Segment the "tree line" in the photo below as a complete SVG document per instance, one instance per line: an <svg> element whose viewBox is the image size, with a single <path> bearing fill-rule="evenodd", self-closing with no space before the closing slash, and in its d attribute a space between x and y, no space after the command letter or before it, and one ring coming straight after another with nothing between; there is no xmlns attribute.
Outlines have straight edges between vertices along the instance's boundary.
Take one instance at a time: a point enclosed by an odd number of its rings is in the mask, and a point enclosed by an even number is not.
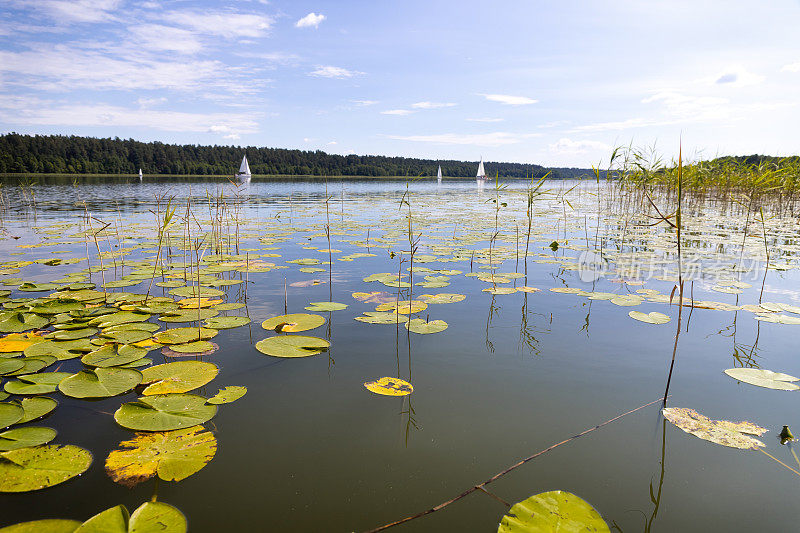
<svg viewBox="0 0 800 533"><path fill-rule="evenodd" d="M114 174L136 174L141 167L144 174L207 175L233 175L238 169L242 156L246 153L253 174L272 175L349 176L434 176L440 164L445 177L467 177L476 175L477 162L363 155L336 155L317 150L313 151L259 147L179 145L156 142L141 142L130 139L53 135L26 135L13 133L0 135L0 173ZM583 177L591 174L591 170L574 168L548 168L533 164L485 162L486 170L491 177L498 173L501 178L539 178L551 171L550 178L560 179Z"/></svg>

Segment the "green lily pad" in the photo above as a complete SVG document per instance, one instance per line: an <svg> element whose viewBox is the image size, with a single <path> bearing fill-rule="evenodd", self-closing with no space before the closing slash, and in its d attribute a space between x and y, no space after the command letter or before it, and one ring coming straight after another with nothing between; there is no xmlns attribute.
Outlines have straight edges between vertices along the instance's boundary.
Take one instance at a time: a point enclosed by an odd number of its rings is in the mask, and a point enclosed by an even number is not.
<svg viewBox="0 0 800 533"><path fill-rule="evenodd" d="M154 341L163 344L183 344L200 340L207 340L213 338L219 332L215 329L205 328L181 327L183 328L174 328L156 333L153 337Z"/></svg>
<svg viewBox="0 0 800 533"><path fill-rule="evenodd" d="M317 312L328 312L347 309L348 304L341 303L335 302L311 302L309 306L305 307L306 310Z"/></svg>
<svg viewBox="0 0 800 533"><path fill-rule="evenodd" d="M252 320L248 317L242 316L228 316L226 317L217 317L208 319L205 323L205 326L211 328L219 330L220 329L231 329L249 324Z"/></svg>
<svg viewBox="0 0 800 533"><path fill-rule="evenodd" d="M362 316L353 317L356 320L362 322L374 324L404 324L408 321L408 317L403 315L392 312L364 312Z"/></svg>
<svg viewBox="0 0 800 533"><path fill-rule="evenodd" d="M142 375L138 370L114 367L110 368L98 367L93 369L86 369L68 377L58 384L58 389L67 396L77 398L102 398L115 396L131 390L142 381Z"/></svg>
<svg viewBox="0 0 800 533"><path fill-rule="evenodd" d="M239 309L245 307L244 303L223 303L217 304L211 307L219 311L227 311Z"/></svg>
<svg viewBox="0 0 800 533"><path fill-rule="evenodd" d="M521 502L514 504L502 519L498 529L498 533L540 533L563 532L587 532L610 533L610 529L599 513L586 501L568 492L557 490L542 493L532 496Z"/></svg>
<svg viewBox="0 0 800 533"><path fill-rule="evenodd" d="M0 405L0 429L5 428L19 422L23 418L24 414L23 408L15 403L8 403L2 402Z"/></svg>
<svg viewBox="0 0 800 533"><path fill-rule="evenodd" d="M59 340L63 341L81 339L90 337L98 332L99 330L93 327L88 327L84 328L67 330L59 330L47 335L48 338L55 340Z"/></svg>
<svg viewBox="0 0 800 533"><path fill-rule="evenodd" d="M138 360L146 356L148 352L146 349L138 348L134 346L124 345L106 344L100 348L83 356L80 361L88 366L99 367L110 367L124 365Z"/></svg>
<svg viewBox="0 0 800 533"><path fill-rule="evenodd" d="M58 360L67 360L79 357L84 353L93 351L95 348L88 339L79 339L68 341L59 341L49 340L44 342L31 345L25 349L25 356L34 357L45 355L53 356Z"/></svg>
<svg viewBox="0 0 800 533"><path fill-rule="evenodd" d="M183 287L170 290L169 293L173 295L185 298L193 297L194 298L200 297L202 298L207 297L221 296L225 294L222 290L207 287L203 287L191 286Z"/></svg>
<svg viewBox="0 0 800 533"><path fill-rule="evenodd" d="M90 323L91 325L105 328L126 323L139 322L144 322L153 316L149 313L144 313L133 311L119 311L114 313L104 315L94 318Z"/></svg>
<svg viewBox="0 0 800 533"><path fill-rule="evenodd" d="M176 354L199 355L209 355L214 352L215 352L218 347L215 343L203 340L204 341L196 341L189 343L169 345L168 350ZM163 349L162 352L166 355L174 355L172 354L166 354Z"/></svg>
<svg viewBox="0 0 800 533"><path fill-rule="evenodd" d="M320 338L307 336L282 335L264 339L256 343L255 348L259 351L269 356L291 358L312 356L320 353L330 347L330 342Z"/></svg>
<svg viewBox="0 0 800 533"><path fill-rule="evenodd" d="M769 370L750 368L732 368L724 371L725 374L737 380L753 385L766 388L780 390L798 390L800 387L792 382L799 381L799 378L786 374L774 372Z"/></svg>
<svg viewBox="0 0 800 533"><path fill-rule="evenodd" d="M23 363L23 368L14 372L6 374L6 377L13 376L31 374L38 372L56 361L55 357L42 355L43 356L29 357L25 357L20 359Z"/></svg>
<svg viewBox="0 0 800 533"><path fill-rule="evenodd" d="M16 372L24 367L24 362L20 359L0 359L0 375Z"/></svg>
<svg viewBox="0 0 800 533"><path fill-rule="evenodd" d="M66 519L43 519L19 523L1 528L0 533L73 533L82 524L79 521Z"/></svg>
<svg viewBox="0 0 800 533"><path fill-rule="evenodd" d="M45 372L47 373L30 374L18 377L18 380L10 381L4 385L4 390L10 394L23 395L48 394L54 392L60 382L73 374L66 372Z"/></svg>
<svg viewBox="0 0 800 533"><path fill-rule="evenodd" d="M43 328L49 324L49 320L47 318L30 313L23 313L12 311L0 312L0 333L19 333L35 329L39 329Z"/></svg>
<svg viewBox="0 0 800 533"><path fill-rule="evenodd" d="M59 285L54 283L39 283L25 282L17 287L19 291L28 292L40 292L51 291L59 288Z"/></svg>
<svg viewBox="0 0 800 533"><path fill-rule="evenodd" d="M145 396L164 394L189 392L210 382L219 372L217 366L211 363L200 361L176 361L147 368L142 371L142 384L151 384L142 391Z"/></svg>
<svg viewBox="0 0 800 533"><path fill-rule="evenodd" d="M133 512L128 525L128 533L151 533L155 532L166 533L186 533L187 529L187 521L184 515L175 507L162 502L154 502L150 501L143 504Z"/></svg>
<svg viewBox="0 0 800 533"><path fill-rule="evenodd" d="M208 403L213 404L223 404L232 403L246 394L247 390L246 386L226 386L228 387L221 388L218 393L209 399L208 398Z"/></svg>
<svg viewBox="0 0 800 533"><path fill-rule="evenodd" d="M131 487L156 475L161 479L167 481L181 481L200 470L213 459L217 448L217 443L213 434L198 426L185 429L166 432L139 433L131 440L120 442L120 449L110 451L105 463L106 472L116 482Z"/></svg>
<svg viewBox="0 0 800 533"><path fill-rule="evenodd" d="M148 339L152 336L151 332L143 330L114 330L116 331L105 332L101 333L101 337L107 339L111 342L122 344L131 344Z"/></svg>
<svg viewBox="0 0 800 533"><path fill-rule="evenodd" d="M167 431L186 428L205 423L216 415L217 406L206 404L206 398L190 394L165 394L153 396L145 396L134 402L125 403L115 412L114 417L118 424L129 429L141 431Z"/></svg>
<svg viewBox="0 0 800 533"><path fill-rule="evenodd" d="M7 451L46 444L51 441L56 437L57 433L55 429L44 427L26 427L13 429L0 433L0 451Z"/></svg>
<svg viewBox="0 0 800 533"><path fill-rule="evenodd" d="M35 447L19 449L0 453L0 492L24 492L42 489L64 482L86 471L92 463L92 455L89 451L74 445L59 446L55 445L45 445Z"/></svg>
<svg viewBox="0 0 800 533"><path fill-rule="evenodd" d="M304 313L295 313L275 317L265 320L262 324L263 329L279 332L299 332L313 329L320 326L325 323L325 318L319 315L308 314Z"/></svg>
<svg viewBox="0 0 800 533"><path fill-rule="evenodd" d="M54 410L58 404L57 400L47 397L33 397L31 398L25 398L19 401L19 405L24 409L24 415L16 424L23 424L42 417L48 414Z"/></svg>
<svg viewBox="0 0 800 533"><path fill-rule="evenodd" d="M214 309L207 308L203 309L186 309L179 311L175 311L168 315L161 315L159 318L160 321L171 323L190 322L209 319L217 316L220 312Z"/></svg>
<svg viewBox="0 0 800 533"><path fill-rule="evenodd" d="M416 297L427 304L441 304L456 303L464 300L466 297L465 295L453 293L441 293L433 295L421 295Z"/></svg>
<svg viewBox="0 0 800 533"><path fill-rule="evenodd" d="M448 325L445 321L441 320L426 321L422 319L414 318L405 324L406 329L414 333L423 334L429 334L441 332L448 328Z"/></svg>

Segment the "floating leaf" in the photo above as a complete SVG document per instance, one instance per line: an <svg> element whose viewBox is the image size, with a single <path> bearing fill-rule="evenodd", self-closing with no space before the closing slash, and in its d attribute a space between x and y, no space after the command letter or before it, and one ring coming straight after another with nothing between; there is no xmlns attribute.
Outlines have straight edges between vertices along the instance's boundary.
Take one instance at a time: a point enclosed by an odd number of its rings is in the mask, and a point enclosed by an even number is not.
<svg viewBox="0 0 800 533"><path fill-rule="evenodd" d="M164 394L189 392L210 382L218 374L219 370L215 364L199 361L177 361L154 366L142 370L142 384L151 384L142 391L145 396Z"/></svg>
<svg viewBox="0 0 800 533"><path fill-rule="evenodd" d="M498 533L597 532L599 533L610 532L608 525L597 511L586 501L568 492L558 490L537 494L513 505L508 512L502 519L498 529Z"/></svg>
<svg viewBox="0 0 800 533"><path fill-rule="evenodd" d="M55 429L44 427L25 427L10 430L0 433L0 451L8 451L23 448L42 445L51 441L56 437L57 433Z"/></svg>
<svg viewBox="0 0 800 533"><path fill-rule="evenodd" d="M368 390L376 394L391 396L403 396L411 394L413 391L413 386L408 382L398 378L390 377L382 377L377 380L365 382L364 385Z"/></svg>
<svg viewBox="0 0 800 533"><path fill-rule="evenodd" d="M403 300L394 302L381 304L376 307L376 311L381 312L390 311L394 311L400 314L412 314L423 311L428 307L426 303L418 300L402 301Z"/></svg>
<svg viewBox="0 0 800 533"><path fill-rule="evenodd" d="M19 422L24 417L24 411L22 407L14 403L0 403L0 429L5 428Z"/></svg>
<svg viewBox="0 0 800 533"><path fill-rule="evenodd" d="M190 322L209 319L215 317L219 314L219 311L212 309L185 309L187 310L173 312L167 315L160 315L159 320L164 322L173 323Z"/></svg>
<svg viewBox="0 0 800 533"><path fill-rule="evenodd" d="M352 294L353 298L366 303L388 303L396 300L396 296L384 291L376 291L374 292L353 292Z"/></svg>
<svg viewBox="0 0 800 533"><path fill-rule="evenodd" d="M18 376L18 380L6 382L4 390L10 394L25 395L45 394L54 392L60 382L73 374L66 372L45 372L47 373L31 374Z"/></svg>
<svg viewBox="0 0 800 533"><path fill-rule="evenodd" d="M55 409L58 404L57 400L47 397L33 397L31 398L24 398L19 403L24 411L24 415L16 424L21 424L43 417Z"/></svg>
<svg viewBox="0 0 800 533"><path fill-rule="evenodd" d="M208 298L222 296L225 294L222 290L206 287L189 286L187 287L182 287L170 290L169 293L173 295L185 298L199 298Z"/></svg>
<svg viewBox="0 0 800 533"><path fill-rule="evenodd" d="M196 341L189 343L169 345L169 351L179 354L200 355L208 355L214 352L219 347L214 343L205 340L201 341Z"/></svg>
<svg viewBox="0 0 800 533"><path fill-rule="evenodd" d="M464 300L466 297L465 295L453 293L440 293L435 295L425 294L418 296L419 299L427 304L441 304L456 303Z"/></svg>
<svg viewBox="0 0 800 533"><path fill-rule="evenodd" d="M441 332L448 328L448 324L442 320L427 321L416 317L405 324L406 329L414 333L423 334L429 334Z"/></svg>
<svg viewBox="0 0 800 533"><path fill-rule="evenodd" d="M124 365L139 360L147 355L147 350L127 345L122 345L108 344L98 349L85 355L81 358L81 362L89 366L100 367L110 367Z"/></svg>
<svg viewBox="0 0 800 533"><path fill-rule="evenodd" d="M684 431L705 440L726 446L742 449L749 449L753 450L764 446L763 442L748 435L760 436L767 430L746 421L737 423L723 420L712 420L690 408L664 408L661 412L665 418Z"/></svg>
<svg viewBox="0 0 800 533"><path fill-rule="evenodd" d="M123 330L118 330L101 333L101 336L111 342L122 344L131 344L143 341L150 338L152 334L151 332L143 330L133 330L125 329Z"/></svg>
<svg viewBox="0 0 800 533"><path fill-rule="evenodd" d="M250 323L251 319L245 316L227 316L225 317L217 317L208 319L205 323L205 327L216 329L230 329L246 325Z"/></svg>
<svg viewBox="0 0 800 533"><path fill-rule="evenodd" d="M131 487L156 475L161 479L167 481L180 481L199 471L214 457L217 447L216 440L211 432L197 426L186 429L166 432L146 433L139 433L131 440L120 442L120 449L111 451L106 459L105 468L109 476L116 482Z"/></svg>
<svg viewBox="0 0 800 533"><path fill-rule="evenodd" d="M256 343L255 348L264 354L276 357L285 357L289 358L313 356L322 352L331 345L328 341L316 337L288 335L282 335L264 339Z"/></svg>
<svg viewBox="0 0 800 533"><path fill-rule="evenodd" d="M325 318L319 315L308 314L304 313L294 313L275 317L265 320L262 324L263 329L279 332L299 332L309 330L320 326L325 323Z"/></svg>
<svg viewBox="0 0 800 533"><path fill-rule="evenodd" d="M761 387L779 390L799 390L800 386L790 382L800 381L800 378L795 377L787 374L779 373L768 370L752 368L732 368L723 371L725 374L739 381Z"/></svg>
<svg viewBox="0 0 800 533"><path fill-rule="evenodd" d="M367 323L376 324L403 324L408 321L408 317L392 312L365 312L363 316L354 317L355 320Z"/></svg>
<svg viewBox="0 0 800 533"><path fill-rule="evenodd" d="M142 381L142 373L134 369L120 368L109 368L99 367L97 368L84 370L68 377L59 383L58 388L64 395L76 398L100 398L116 396L132 389Z"/></svg>
<svg viewBox="0 0 800 533"><path fill-rule="evenodd" d="M208 400L208 403L217 405L222 404L232 403L246 394L247 390L246 386L228 386L223 388L214 396Z"/></svg>
<svg viewBox="0 0 800 533"><path fill-rule="evenodd" d="M42 489L61 483L86 471L92 463L92 455L89 451L74 445L45 445L29 448L24 448L0 453L0 492L24 492Z"/></svg>
<svg viewBox="0 0 800 533"><path fill-rule="evenodd" d="M347 309L348 305L346 304L334 302L311 302L309 306L305 307L306 311L307 310L318 312L328 312Z"/></svg>
<svg viewBox="0 0 800 533"><path fill-rule="evenodd" d="M518 291L518 288L509 287L491 287L482 289L483 292L487 292L496 295L505 295L512 294Z"/></svg>
<svg viewBox="0 0 800 533"><path fill-rule="evenodd" d="M670 317L667 315L659 312L655 312L645 313L637 311L631 311L627 314L632 318L639 321L651 324L664 324L670 321Z"/></svg>
<svg viewBox="0 0 800 533"><path fill-rule="evenodd" d="M114 417L118 424L127 428L140 431L167 431L186 428L205 423L216 415L217 407L213 405L207 405L205 398L191 394L166 394L162 395L140 397L137 401L123 404L115 413Z"/></svg>
<svg viewBox="0 0 800 533"><path fill-rule="evenodd" d="M25 356L34 357L42 355L49 355L54 357L58 360L66 360L79 357L84 353L95 350L95 346L90 343L88 339L80 339L68 341L58 341L50 340L40 343L35 344L25 349Z"/></svg>
<svg viewBox="0 0 800 533"><path fill-rule="evenodd" d="M213 338L219 332L215 329L203 328L181 327L183 328L175 328L156 333L152 338L157 342L163 344L182 344L199 340L207 340Z"/></svg>
<svg viewBox="0 0 800 533"><path fill-rule="evenodd" d="M10 334L0 339L0 353L6 353L22 351L31 346L38 343L44 342L45 340L42 336L32 333L26 334Z"/></svg>
<svg viewBox="0 0 800 533"><path fill-rule="evenodd" d="M14 524L0 529L0 533L74 533L77 528L82 524L78 521L65 519L42 519Z"/></svg>
<svg viewBox="0 0 800 533"><path fill-rule="evenodd" d="M20 359L0 359L0 375L6 374L18 371L24 367L24 362Z"/></svg>
<svg viewBox="0 0 800 533"><path fill-rule="evenodd" d="M187 522L185 516L175 507L162 502L154 502L150 501L143 504L133 512L128 525L128 533L150 533L154 532L167 533L186 533L187 529Z"/></svg>
<svg viewBox="0 0 800 533"><path fill-rule="evenodd" d="M21 333L29 330L42 328L48 325L50 321L46 318L30 313L22 313L11 311L0 312L0 333Z"/></svg>

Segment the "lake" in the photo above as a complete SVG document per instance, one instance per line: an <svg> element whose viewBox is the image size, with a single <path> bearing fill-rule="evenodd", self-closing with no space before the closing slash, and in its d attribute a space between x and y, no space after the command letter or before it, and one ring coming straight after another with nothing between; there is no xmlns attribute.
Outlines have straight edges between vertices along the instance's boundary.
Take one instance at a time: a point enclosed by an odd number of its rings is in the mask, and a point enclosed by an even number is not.
<svg viewBox="0 0 800 533"><path fill-rule="evenodd" d="M43 419L13 427L44 426L59 432L52 444L75 445L91 452L94 461L83 474L46 489L0 495L0 526L46 518L86 519L122 503L131 511L154 496L184 513L191 531L365 531L418 513L451 499L530 455L649 402L655 403L545 453L485 487L511 505L543 491L566 490L589 502L609 525L623 531L793 531L800 516L793 497L798 475L761 452L726 447L692 436L665 420L660 411L678 322L677 292L669 303L678 272L675 234L641 198L610 183L545 182L532 204L529 249L526 180L480 183L473 180L257 180L238 188L223 180L34 178L22 185L13 177L3 182L0 288L11 291L3 305L15 309L21 298L43 298L59 287L26 293L24 283L95 284L95 291L134 293L181 300L168 292L199 280L227 305L218 315L249 317L250 324L220 330L213 338L217 351L198 357L167 356L156 346L147 355L154 365L178 361L204 361L217 366L218 375L190 393L211 399L222 386L246 386L248 393L234 402L222 404L204 426L217 440L216 454L204 468L178 482L147 479L130 488L112 480L103 468L108 455L136 433L114 421L119 407L142 396L142 387L104 399L79 399L57 391L40 395L56 399L59 406ZM735 206L698 199L685 205L683 247L685 295L695 306L684 306L668 406L692 408L714 420L750 421L767 429L762 450L798 470L791 448L777 438L784 424L800 431L795 391L773 390L732 379L724 369L759 368L800 376L796 344L798 307L798 219L765 211L764 218ZM395 527L392 531L495 531L508 507L478 490L442 510ZM328 341L331 347L306 357L273 357L256 349L258 340L293 333L268 331L260 323L286 312L322 315L325 324L298 334ZM420 333L407 330L403 313L391 324L354 320L409 299L430 303L410 316ZM413 385L413 393L396 397L373 394L363 383L383 377L399 378ZM85 366L77 356L53 362L43 372L77 373ZM632 311L667 314L667 323L647 323L629 316ZM331 311L305 310L313 302L338 302L348 307ZM165 210L176 208L170 232L158 237ZM155 312L148 321L164 329L198 324L163 322ZM654 199L664 213L672 211L669 197ZM439 304L432 295L464 295ZM13 393L5 403L29 396Z"/></svg>

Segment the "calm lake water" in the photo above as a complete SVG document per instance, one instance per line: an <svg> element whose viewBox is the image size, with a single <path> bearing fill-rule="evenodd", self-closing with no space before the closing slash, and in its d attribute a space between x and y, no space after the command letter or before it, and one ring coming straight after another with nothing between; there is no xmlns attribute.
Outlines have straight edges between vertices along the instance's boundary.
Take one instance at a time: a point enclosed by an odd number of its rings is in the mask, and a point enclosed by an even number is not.
<svg viewBox="0 0 800 533"><path fill-rule="evenodd" d="M247 303L246 309L222 314L249 315L251 325L219 332L217 353L201 358L220 367L220 375L196 393L208 397L227 384L247 386L246 396L220 409L207 425L219 441L216 456L203 470L180 482L157 482L158 499L178 507L188 519L190 531L362 531L415 514L449 499L533 453L662 396L671 360L678 306L646 299L634 307L549 289L568 287L594 293L670 295L677 270L673 232L645 217L645 205L627 202L606 184L559 182L544 185L551 192L535 200L526 276L509 279L497 287L536 287L541 291L493 295L482 290L495 286L469 273L526 273L526 180L506 182L501 190L473 181L397 180L255 181L238 189L223 181L41 179L24 187L6 178L0 254L6 270L21 260L85 257L98 264L94 241L74 237L88 212L96 229L109 222L123 234L99 245L132 249L126 260L155 258L155 214L170 197L182 217L192 196L192 237L211 240L209 195L223 194L231 217L239 210L239 254L280 254L259 259L289 268L242 274L248 283L226 287L226 301ZM511 504L549 489L569 491L586 500L621 531L796 531L800 513L796 504L799 477L760 452L732 449L701 440L664 421L658 402L543 455L487 486ZM747 310L685 309L668 406L693 408L713 419L748 420L767 428L764 450L789 465L799 466L777 437L784 423L800 431L796 392L770 390L735 381L722 370L748 365L800 376L796 325L767 322ZM751 216L745 238L745 217L725 206L697 203L687 215L686 262L694 268L685 297L740 306L761 301L799 305L797 221L765 217L772 266L763 280L765 256L761 220ZM95 463L80 477L38 492L0 495L0 526L42 518L86 518L121 503L132 510L153 496L154 479L129 489L112 481L102 468L107 454L134 433L117 425L111 415L136 392L92 402L55 394L60 406L37 425L56 428L58 444L74 444L92 451ZM447 330L422 336L393 325L367 324L353 319L377 305L356 300L351 293L398 290L363 278L376 273L407 272L409 208L416 248L413 283L437 274L416 269L460 270L441 288L413 287L413 294L457 293L467 296L462 302L430 305L416 316L447 321ZM310 357L286 360L261 354L253 344L270 335L260 323L284 312L284 286L288 312L302 312L310 302L335 301L350 307L324 314L326 325L302 334L330 339L330 351ZM443 510L399 526L391 531L493 531L508 508L478 491ZM43 283L86 268L86 261L69 265L32 264L0 277ZM410 397L372 395L362 383L387 375L413 383ZM328 261L326 223L331 231L332 271L302 272L296 258ZM647 324L628 317L629 310L667 313L669 324ZM106 283L131 271L114 268L105 257ZM738 294L716 290L732 280L745 281ZM59 371L78 372L82 364L76 359L60 363ZM586 261L600 256L601 272L587 272ZM149 282L109 291L146 292ZM19 292L10 284L11 298L46 295ZM183 262L182 252L174 247L169 261ZM149 354L156 364L169 361L155 350ZM375 254L348 261L338 259L353 253ZM492 264L486 254L494 233ZM235 236L235 223L223 229ZM97 271L90 281L102 285ZM184 237L179 224L173 237Z"/></svg>

